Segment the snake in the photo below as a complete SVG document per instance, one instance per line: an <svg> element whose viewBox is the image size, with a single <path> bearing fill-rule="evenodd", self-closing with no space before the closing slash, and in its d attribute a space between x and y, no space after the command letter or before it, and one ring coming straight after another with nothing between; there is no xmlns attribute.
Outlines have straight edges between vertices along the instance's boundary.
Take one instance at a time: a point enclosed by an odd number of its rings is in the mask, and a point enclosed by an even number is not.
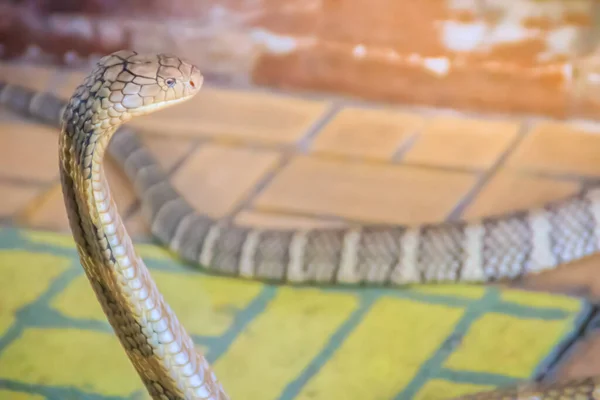
<svg viewBox="0 0 600 400"><path fill-rule="evenodd" d="M104 173L103 160L107 152L122 166L141 199L143 213L151 224L152 233L178 255L211 271L243 278L296 284L301 283L399 285L428 282L486 282L539 272L596 252L600 244L600 188L587 188L574 195L539 207L471 221L446 222L413 227L388 224L306 229L270 229L239 226L227 220L211 218L193 209L173 187L159 163L143 145L135 131L124 125L130 120L189 100L199 92L204 80L198 68L189 62L170 54L141 54L131 50L121 50L101 58L67 102L47 92L37 92L22 86L0 82L0 104L60 129L59 146L60 179L70 227L82 266L101 307L133 366L153 399L229 399L228 395L204 356L195 349L191 338L159 291L143 261L136 251L119 214ZM531 383L469 395L463 399L600 399L600 376L543 385Z"/></svg>

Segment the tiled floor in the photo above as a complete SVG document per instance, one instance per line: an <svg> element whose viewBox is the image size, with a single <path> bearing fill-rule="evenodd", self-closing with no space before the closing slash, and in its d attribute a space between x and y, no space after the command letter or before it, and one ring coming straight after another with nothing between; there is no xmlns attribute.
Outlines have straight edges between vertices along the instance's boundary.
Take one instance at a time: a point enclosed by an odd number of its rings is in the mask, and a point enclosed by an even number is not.
<svg viewBox="0 0 600 400"><path fill-rule="evenodd" d="M369 222L415 223L478 217L533 206L570 194L600 177L600 134L592 127L572 122L542 120L531 117L463 116L445 111L419 110L308 96L207 87L197 98L179 106L135 121L146 143L170 173L174 184L196 208L214 216L228 216L243 224L278 226L324 225ZM2 110L0 119L0 216L7 224L64 231L68 229L57 176L56 130L27 122L15 115ZM597 301L600 297L600 280L595 272L600 255L540 276L530 277L514 284L522 287L581 295ZM55 92L66 98L81 78L81 74L40 68L17 68L0 64L0 76L11 82ZM556 372L561 377L600 373L600 336L591 331L565 359ZM137 201L129 183L117 166L108 162L108 175L121 212L131 233L138 237L148 235L147 226L138 213Z"/></svg>

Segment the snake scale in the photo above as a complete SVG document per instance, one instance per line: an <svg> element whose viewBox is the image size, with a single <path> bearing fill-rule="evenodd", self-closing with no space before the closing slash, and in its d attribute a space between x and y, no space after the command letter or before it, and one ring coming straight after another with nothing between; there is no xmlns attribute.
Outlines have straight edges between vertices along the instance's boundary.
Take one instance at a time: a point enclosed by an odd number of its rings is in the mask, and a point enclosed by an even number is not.
<svg viewBox="0 0 600 400"><path fill-rule="evenodd" d="M162 297L124 227L106 181L102 164L106 151L117 160L133 183L153 233L161 242L187 260L224 274L271 281L297 283L401 285L409 283L449 281L456 282L485 282L539 272L596 252L600 245L600 189L586 189L571 197L541 207L483 219L408 227L382 224L356 227L298 230L256 229L209 218L195 210L174 189L157 161L141 143L134 131L121 125L133 118L191 99L199 90L204 78L195 66L172 55L145 55L123 50L102 58L67 103L49 93L38 93L24 87L0 82L0 104L50 125L62 128L59 143L61 181L70 224L82 265L94 291L130 360L154 399L228 399L227 395L205 359L194 350L192 341ZM600 377L547 385L527 385L466 396L475 399L600 399Z"/></svg>

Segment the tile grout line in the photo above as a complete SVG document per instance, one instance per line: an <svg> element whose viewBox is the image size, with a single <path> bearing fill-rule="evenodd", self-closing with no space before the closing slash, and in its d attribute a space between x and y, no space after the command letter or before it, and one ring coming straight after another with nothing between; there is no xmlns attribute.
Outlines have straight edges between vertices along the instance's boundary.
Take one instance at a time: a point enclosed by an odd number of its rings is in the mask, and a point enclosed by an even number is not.
<svg viewBox="0 0 600 400"><path fill-rule="evenodd" d="M332 103L321 115L307 130L306 134L296 143L296 148L300 154L304 154L309 153L310 147L313 141L316 137L323 129L339 112L343 107L341 104L336 103Z"/></svg>
<svg viewBox="0 0 600 400"><path fill-rule="evenodd" d="M39 192L28 202L20 207L10 218L12 224L19 226L25 225L26 226L32 226L31 219L34 213L38 211L48 200L54 190L60 190L56 188L60 186L60 179L53 179L53 180L44 184L39 186Z"/></svg>
<svg viewBox="0 0 600 400"><path fill-rule="evenodd" d="M401 163L403 159L406 155L413 147L415 143L422 135L428 124L428 121L432 118L426 118L420 115L423 119L422 123L417 127L414 128L404 143L401 143L395 151L390 160L391 164L397 164Z"/></svg>
<svg viewBox="0 0 600 400"><path fill-rule="evenodd" d="M498 303L500 298L497 288L489 287L481 298L470 304L464 310L464 312L454 325L452 331L427 360L421 364L417 372L410 382L406 385L394 396L394 400L411 399L418 394L423 387L425 383L437 377L437 373L440 369L444 368L444 364L454 352L456 346L460 344L460 341L469 331L477 320L486 314L486 310L491 308L490 305ZM457 344L453 344L449 339L457 338Z"/></svg>
<svg viewBox="0 0 600 400"><path fill-rule="evenodd" d="M275 178L281 170L287 166L294 157L299 154L306 154L309 149L311 140L318 135L337 113L339 109L338 104L333 104L319 116L307 130L305 134L297 141L295 148L298 152L290 151L280 151L281 157L277 162L253 187L245 197L241 199L238 203L223 219L228 222L233 221L242 211L251 207L251 205L262 192Z"/></svg>
<svg viewBox="0 0 600 400"><path fill-rule="evenodd" d="M457 203L445 219L447 221L451 221L459 219L465 210L475 199L490 180L499 170L512 153L515 151L531 130L532 124L530 120L524 120L515 138L493 164L489 168L482 172L473 186Z"/></svg>
<svg viewBox="0 0 600 400"><path fill-rule="evenodd" d="M330 336L329 339L296 377L289 381L277 398L279 400L289 400L296 399L306 386L332 358L335 354L343 345L347 339L361 323L372 309L376 302L380 297L371 295L373 293L363 293L357 306L337 328Z"/></svg>
<svg viewBox="0 0 600 400"><path fill-rule="evenodd" d="M399 145L390 158L389 162L393 165L396 165L401 163L404 165L407 165L407 163L402 163L402 159L403 159L417 141L422 133L419 131L413 131L410 135L403 143Z"/></svg>

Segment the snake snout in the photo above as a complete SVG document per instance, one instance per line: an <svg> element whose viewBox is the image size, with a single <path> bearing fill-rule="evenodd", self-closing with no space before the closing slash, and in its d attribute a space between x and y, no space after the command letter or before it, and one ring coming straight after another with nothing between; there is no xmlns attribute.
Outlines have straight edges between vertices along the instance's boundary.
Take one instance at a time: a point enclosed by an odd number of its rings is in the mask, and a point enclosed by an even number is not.
<svg viewBox="0 0 600 400"><path fill-rule="evenodd" d="M189 77L188 84L190 89L196 91L200 89L203 83L204 78L200 71L196 66L192 66L192 70Z"/></svg>

